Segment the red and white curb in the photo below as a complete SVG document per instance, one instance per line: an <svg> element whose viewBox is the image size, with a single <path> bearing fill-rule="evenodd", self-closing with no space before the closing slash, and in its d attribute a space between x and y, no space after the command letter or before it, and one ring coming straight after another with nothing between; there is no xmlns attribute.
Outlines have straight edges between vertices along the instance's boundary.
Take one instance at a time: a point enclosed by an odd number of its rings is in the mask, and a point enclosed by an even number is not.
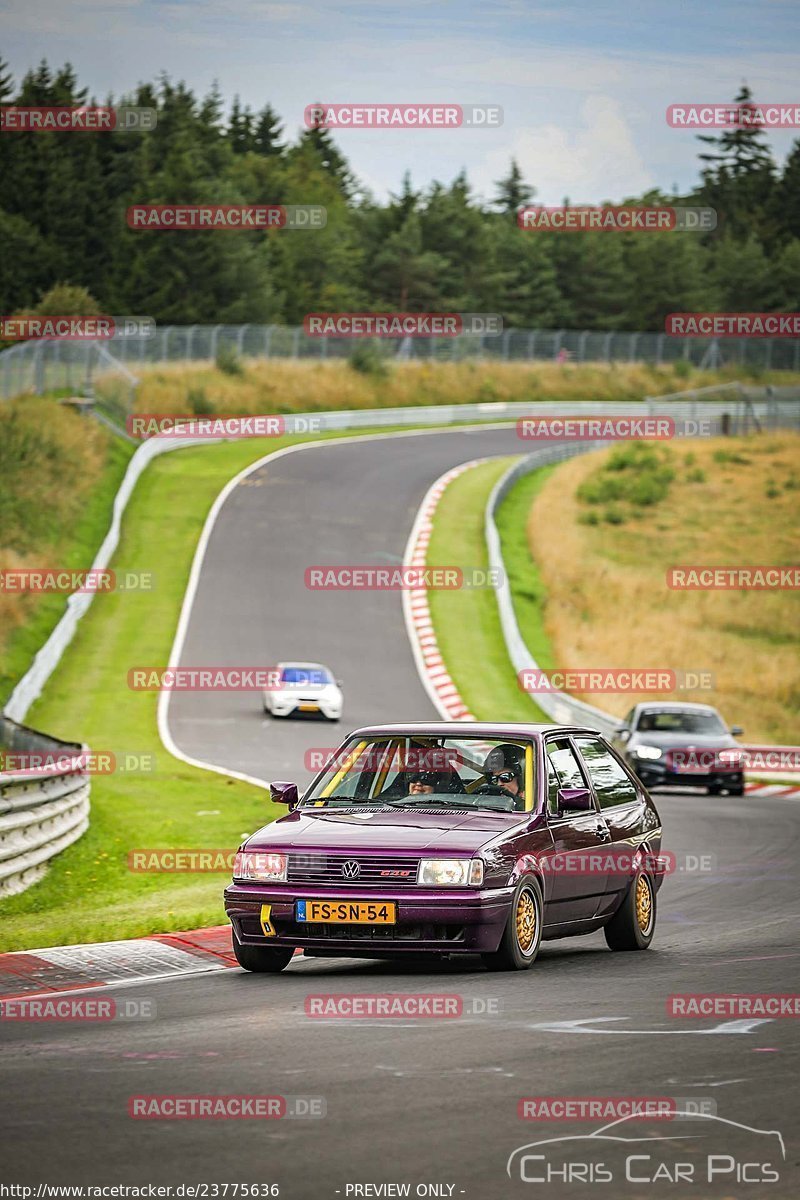
<svg viewBox="0 0 800 1200"><path fill-rule="evenodd" d="M130 940L46 948L0 954L0 1000L20 997L45 996L61 992L103 987L114 984L139 982L238 966L232 951L230 924L191 931L156 935Z"/></svg>
<svg viewBox="0 0 800 1200"><path fill-rule="evenodd" d="M444 720L472 721L476 719L464 702L444 663L437 641L431 616L427 588L416 588L403 592L403 608L409 638L420 678L434 705ZM450 483L465 472L490 460L483 458L465 462L450 470L437 479L426 494L415 519L405 552L403 566L423 567L427 565L427 555L433 528L433 519L440 500Z"/></svg>
<svg viewBox="0 0 800 1200"><path fill-rule="evenodd" d="M763 781L753 781L745 783L745 791L748 795L754 793L763 798L776 797L791 799L800 799L800 787L796 784L786 784L768 783Z"/></svg>

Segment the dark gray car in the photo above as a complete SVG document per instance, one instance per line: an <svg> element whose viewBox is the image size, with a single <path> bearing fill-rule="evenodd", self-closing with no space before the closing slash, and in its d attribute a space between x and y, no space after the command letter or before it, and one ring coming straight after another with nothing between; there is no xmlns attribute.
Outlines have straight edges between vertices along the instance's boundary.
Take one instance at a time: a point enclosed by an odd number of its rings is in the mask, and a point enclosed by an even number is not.
<svg viewBox="0 0 800 1200"><path fill-rule="evenodd" d="M744 795L744 775L741 748L735 737L743 732L738 725L728 729L717 710L707 705L651 702L638 704L629 713L611 742L648 789L661 786L678 787L706 787L711 794Z"/></svg>

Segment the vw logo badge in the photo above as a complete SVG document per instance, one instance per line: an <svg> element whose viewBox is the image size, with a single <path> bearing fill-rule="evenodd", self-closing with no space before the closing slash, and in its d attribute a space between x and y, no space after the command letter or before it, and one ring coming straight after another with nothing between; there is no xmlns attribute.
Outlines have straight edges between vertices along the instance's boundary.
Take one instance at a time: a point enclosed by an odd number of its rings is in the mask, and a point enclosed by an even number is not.
<svg viewBox="0 0 800 1200"><path fill-rule="evenodd" d="M347 879L354 879L358 877L360 873L360 866L357 861L349 860L342 865L342 874Z"/></svg>

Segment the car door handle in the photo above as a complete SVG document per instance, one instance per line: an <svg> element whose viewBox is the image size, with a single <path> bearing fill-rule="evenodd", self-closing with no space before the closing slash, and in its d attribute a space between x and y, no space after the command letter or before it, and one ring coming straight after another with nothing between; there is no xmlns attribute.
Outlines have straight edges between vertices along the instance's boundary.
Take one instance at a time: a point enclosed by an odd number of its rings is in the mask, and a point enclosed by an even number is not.
<svg viewBox="0 0 800 1200"><path fill-rule="evenodd" d="M605 824L598 824L595 828L596 833L602 841L612 841L611 833Z"/></svg>

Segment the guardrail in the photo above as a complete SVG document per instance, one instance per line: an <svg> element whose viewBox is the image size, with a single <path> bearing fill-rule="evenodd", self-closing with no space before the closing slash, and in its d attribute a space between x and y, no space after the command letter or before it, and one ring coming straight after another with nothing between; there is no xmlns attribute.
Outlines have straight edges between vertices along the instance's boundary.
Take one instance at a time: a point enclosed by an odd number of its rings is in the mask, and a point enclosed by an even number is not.
<svg viewBox="0 0 800 1200"><path fill-rule="evenodd" d="M36 755L68 760L49 771L34 768L0 774L0 899L19 893L42 878L51 859L79 838L89 826L90 784L84 758L86 747L49 737L0 715L0 751L12 755Z"/></svg>
<svg viewBox="0 0 800 1200"><path fill-rule="evenodd" d="M511 467L496 483L488 499L485 514L485 533L489 566L501 581L497 587L496 594L501 626L509 657L517 675L523 670L542 670L525 643L517 621L496 522L496 514L500 504L520 479L541 467L573 457L609 444L601 442L587 442L542 447ZM606 735L612 734L620 725L620 720L563 692L554 691L537 694L536 703L554 722L560 724L589 726Z"/></svg>

